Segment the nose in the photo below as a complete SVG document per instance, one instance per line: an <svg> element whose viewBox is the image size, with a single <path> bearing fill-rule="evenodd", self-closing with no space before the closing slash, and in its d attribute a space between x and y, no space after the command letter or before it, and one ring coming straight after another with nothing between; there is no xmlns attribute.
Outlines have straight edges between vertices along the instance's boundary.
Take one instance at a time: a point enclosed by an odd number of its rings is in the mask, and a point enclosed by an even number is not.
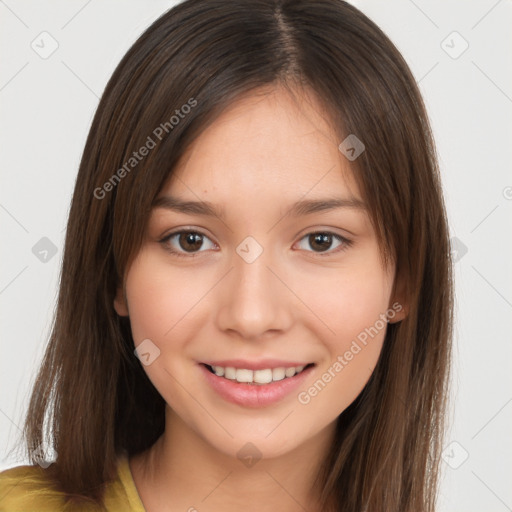
<svg viewBox="0 0 512 512"><path fill-rule="evenodd" d="M293 321L293 311L297 309L293 292L289 288L290 284L286 283L285 269L277 264L270 250L265 250L253 261L245 258L236 253L232 257L232 269L224 279L219 289L217 320L218 328L224 332L236 333L239 337L249 340L255 340L286 331L291 325Z"/></svg>

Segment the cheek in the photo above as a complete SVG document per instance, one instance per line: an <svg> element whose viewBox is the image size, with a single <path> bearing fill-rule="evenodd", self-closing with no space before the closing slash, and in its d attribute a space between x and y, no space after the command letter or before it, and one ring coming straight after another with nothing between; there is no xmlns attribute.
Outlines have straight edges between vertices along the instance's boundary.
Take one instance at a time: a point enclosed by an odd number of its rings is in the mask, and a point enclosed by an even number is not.
<svg viewBox="0 0 512 512"><path fill-rule="evenodd" d="M310 277L305 279L306 300L304 301L316 315L311 321L318 325L323 324L325 336L321 336L328 347L332 357L347 350L350 346L352 341L358 337L364 338L364 333L377 324L383 338L385 331L385 324L381 319L380 315L384 315L388 307L392 282L389 275L385 274L379 265L379 260L360 262L356 265L335 271L330 271L328 275Z"/></svg>
<svg viewBox="0 0 512 512"><path fill-rule="evenodd" d="M143 366L144 370L165 401L178 411L187 417L186 406L189 400L188 392L197 395L197 382L189 380L190 372L196 371L194 359L190 351L193 346L190 342L197 335L205 322L205 315L210 309L207 305L212 284L211 280L198 278L198 273L191 268L174 268L165 262L159 254L149 250L143 250L130 268L126 282L126 290L132 334L136 348L147 338L157 347L149 345L156 356L150 363ZM188 382L186 391L180 386L180 382Z"/></svg>
<svg viewBox="0 0 512 512"><path fill-rule="evenodd" d="M354 293L350 293L350 287L346 286L346 294L342 293L338 303L339 307L328 316L329 327L335 331L324 337L323 342L327 350L326 357L320 363L314 380L298 392L297 399L300 405L309 416L324 424L332 422L357 398L372 375L382 350L387 324L378 316L386 311L387 302L375 296L375 289L369 287L353 286Z"/></svg>
<svg viewBox="0 0 512 512"><path fill-rule="evenodd" d="M298 396L299 402L307 407L310 413L315 414L327 421L332 420L352 403L362 390L372 374L381 352L388 324L383 318L388 308L393 276L385 272L380 265L377 249L372 255L360 260L355 264L336 273L337 277L328 279L309 279L306 288L317 292L308 295L312 310L318 315L310 321L316 325L316 332L323 331L322 341L326 349L326 356L321 362L315 381ZM321 289L324 293L317 293Z"/></svg>
<svg viewBox="0 0 512 512"><path fill-rule="evenodd" d="M151 340L160 352L149 364L142 367L162 397L185 418L188 414L186 405L190 399L188 393L197 394L194 382L187 382L186 392L179 383L184 382L193 365L186 355L191 326L197 327L198 322L194 320L194 306L205 294L208 289L206 283L203 290L197 284L191 285L192 275L188 272L177 269L170 269L168 265L163 264L149 252L142 252L131 267L126 280L126 290L132 334L136 346L147 339ZM157 349L152 347L153 355Z"/></svg>
<svg viewBox="0 0 512 512"><path fill-rule="evenodd" d="M187 315L200 298L205 296L207 289L206 283L203 291L198 283L193 280L193 276L188 272L174 269L170 270L168 266L162 265L150 258L142 254L130 270L126 284L132 333L136 344L147 338L163 343L171 338L177 342L181 337L175 335L190 317Z"/></svg>

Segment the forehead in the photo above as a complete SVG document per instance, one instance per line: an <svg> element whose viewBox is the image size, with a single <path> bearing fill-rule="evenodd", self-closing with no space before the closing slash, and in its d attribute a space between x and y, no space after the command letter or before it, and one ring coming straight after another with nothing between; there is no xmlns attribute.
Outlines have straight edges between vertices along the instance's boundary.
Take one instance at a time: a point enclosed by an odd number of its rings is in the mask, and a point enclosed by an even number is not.
<svg viewBox="0 0 512 512"><path fill-rule="evenodd" d="M305 90L292 95L286 89L277 87L271 88L266 87L248 94L232 104L210 125L193 142L175 167L163 192L192 200L196 199L227 203L235 197L239 200L244 198L251 203L267 204L319 197L338 196L349 198L361 198L348 161L339 150L339 137L315 95Z"/></svg>

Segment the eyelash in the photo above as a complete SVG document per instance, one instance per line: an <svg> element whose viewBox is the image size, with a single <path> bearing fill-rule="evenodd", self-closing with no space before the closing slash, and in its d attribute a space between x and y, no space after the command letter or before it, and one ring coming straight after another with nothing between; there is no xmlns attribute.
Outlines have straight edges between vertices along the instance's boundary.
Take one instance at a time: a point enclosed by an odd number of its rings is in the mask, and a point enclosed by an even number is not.
<svg viewBox="0 0 512 512"><path fill-rule="evenodd" d="M311 251L306 252L312 252L318 256L324 257L345 251L353 245L353 241L336 233L328 231L314 231L304 235L300 240L301 240L312 235L330 235L335 239L342 243L340 247L334 250L329 250L322 253ZM200 253L206 251L199 251L195 253L186 253L178 251L170 247L168 243L170 239L177 235L185 233L188 234L197 234L209 239L209 237L200 231L192 230L183 230L175 231L167 235L159 241L167 251L176 256L181 257L193 258L199 256Z"/></svg>

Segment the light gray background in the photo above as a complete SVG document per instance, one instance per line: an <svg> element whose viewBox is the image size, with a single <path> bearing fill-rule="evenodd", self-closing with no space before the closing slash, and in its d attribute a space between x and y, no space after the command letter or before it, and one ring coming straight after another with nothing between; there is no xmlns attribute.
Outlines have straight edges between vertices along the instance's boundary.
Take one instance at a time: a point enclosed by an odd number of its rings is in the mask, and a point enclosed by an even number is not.
<svg viewBox="0 0 512 512"><path fill-rule="evenodd" d="M452 236L460 258L456 265L457 313L451 427L447 441L439 511L444 512L500 512L512 509L512 387L510 334L512 326L511 252L512 176L511 172L512 112L512 4L511 0L448 1L392 0L352 1L376 22L400 49L414 73L427 104L437 143ZM55 301L68 206L87 132L104 86L120 59L142 31L175 2L168 0L139 1L90 0L30 1L0 0L0 163L1 174L0 211L2 245L0 275L1 338L0 381L0 470L26 462L7 455L19 433L36 369L43 353ZM51 49L52 37L59 44L55 52L44 60L31 46L32 42L39 52ZM56 247L56 254L44 253L46 236ZM39 36L45 30L52 36Z"/></svg>

